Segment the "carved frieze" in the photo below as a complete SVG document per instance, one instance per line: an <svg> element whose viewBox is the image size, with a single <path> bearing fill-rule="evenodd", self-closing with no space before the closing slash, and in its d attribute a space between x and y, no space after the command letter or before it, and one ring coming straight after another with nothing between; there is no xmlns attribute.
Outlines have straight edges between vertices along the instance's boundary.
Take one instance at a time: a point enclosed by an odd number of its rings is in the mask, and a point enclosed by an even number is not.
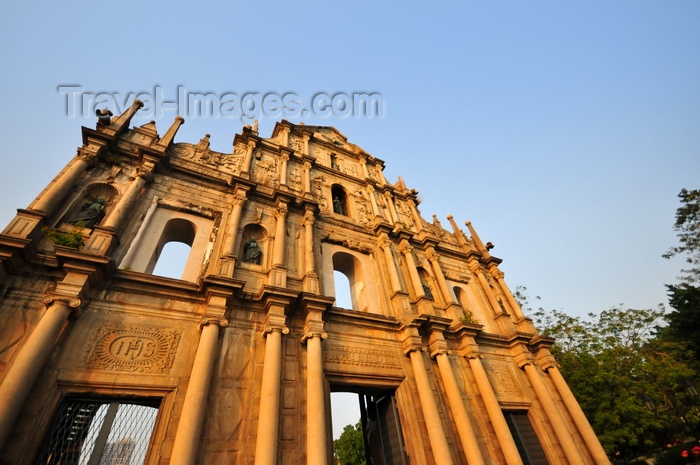
<svg viewBox="0 0 700 465"><path fill-rule="evenodd" d="M79 365L83 369L130 372L153 374L168 374L172 367L181 336L181 331L169 329L141 328L143 327L114 325L98 328L93 334L87 344L87 349Z"/></svg>
<svg viewBox="0 0 700 465"><path fill-rule="evenodd" d="M324 359L325 363L333 363L343 365L352 365L390 369L401 369L401 365L398 353L390 351L373 350L369 349L351 348L353 349L338 345L326 344L324 347Z"/></svg>

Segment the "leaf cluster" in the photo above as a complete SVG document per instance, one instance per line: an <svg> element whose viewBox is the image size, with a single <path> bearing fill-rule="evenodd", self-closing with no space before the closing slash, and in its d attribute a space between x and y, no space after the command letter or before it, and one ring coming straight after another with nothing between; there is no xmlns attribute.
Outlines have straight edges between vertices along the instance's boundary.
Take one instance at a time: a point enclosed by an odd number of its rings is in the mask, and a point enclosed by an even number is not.
<svg viewBox="0 0 700 465"><path fill-rule="evenodd" d="M71 231L64 231L46 227L41 230L54 244L77 249L81 249L85 244L85 240L82 234L81 228L77 227Z"/></svg>
<svg viewBox="0 0 700 465"><path fill-rule="evenodd" d="M359 421L354 425L346 425L342 433L338 439L333 441L335 463L342 465L366 465L364 443L361 421Z"/></svg>
<svg viewBox="0 0 700 465"><path fill-rule="evenodd" d="M665 258L671 258L678 255L686 255L686 262L690 264L690 268L683 270L684 275L681 277L682 281L690 284L700 282L700 189L696 189L692 190L682 189L678 196L681 202L681 206L677 208L674 229L677 233L680 245L673 247L662 256Z"/></svg>

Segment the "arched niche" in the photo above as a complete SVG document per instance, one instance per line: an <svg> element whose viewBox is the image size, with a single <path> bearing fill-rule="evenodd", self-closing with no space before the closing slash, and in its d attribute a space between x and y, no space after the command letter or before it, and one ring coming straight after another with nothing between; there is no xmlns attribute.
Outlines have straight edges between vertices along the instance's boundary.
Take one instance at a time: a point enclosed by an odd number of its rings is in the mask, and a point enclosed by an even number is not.
<svg viewBox="0 0 700 465"><path fill-rule="evenodd" d="M110 184L102 183L94 183L85 187L84 191L75 200L63 216L59 223L68 223L85 228L90 229L101 223L113 207L119 194L118 190Z"/></svg>
<svg viewBox="0 0 700 465"><path fill-rule="evenodd" d="M331 193L333 208L333 212L340 215L349 216L348 203L348 197L346 191L341 185L335 184L331 188Z"/></svg>
<svg viewBox="0 0 700 465"><path fill-rule="evenodd" d="M259 224L253 223L245 226L241 237L240 248L238 255L238 262L245 266L259 266L265 269L269 259L269 242L267 230Z"/></svg>

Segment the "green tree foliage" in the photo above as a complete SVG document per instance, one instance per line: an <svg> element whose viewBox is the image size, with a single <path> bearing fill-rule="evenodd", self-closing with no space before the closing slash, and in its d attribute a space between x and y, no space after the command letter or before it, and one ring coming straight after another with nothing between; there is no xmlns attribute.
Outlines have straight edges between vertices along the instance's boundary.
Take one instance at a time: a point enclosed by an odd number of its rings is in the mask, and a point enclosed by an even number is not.
<svg viewBox="0 0 700 465"><path fill-rule="evenodd" d="M333 441L334 453L334 457L338 465L366 465L365 456L364 442L361 422L359 420L356 425L346 425L342 433L338 439Z"/></svg>
<svg viewBox="0 0 700 465"><path fill-rule="evenodd" d="M663 321L664 311L662 307L655 309L633 309L613 308L597 314L589 314L587 319L570 316L560 311L545 311L541 309L533 314L533 320L543 333L557 339L552 350L561 367L561 371L610 457L630 459L638 456L695 433L700 422L697 406L698 401L688 389L688 383L697 381L697 374L689 362L693 358L683 344L655 338L656 327Z"/></svg>
<svg viewBox="0 0 700 465"><path fill-rule="evenodd" d="M669 340L687 343L694 352L696 361L700 362L700 288L696 283L700 282L700 190L689 190L684 189L680 191L681 206L677 208L674 228L677 232L680 244L667 252L663 257L668 258L678 255L686 255L686 260L690 265L689 269L683 270L684 274L679 285L666 285L669 292L669 303L673 310L666 317L668 325L660 332L661 336Z"/></svg>
<svg viewBox="0 0 700 465"><path fill-rule="evenodd" d="M681 206L676 211L676 220L674 226L679 239L680 245L672 248L662 256L669 258L679 255L686 255L686 262L690 264L690 268L682 271L686 274L682 277L683 281L689 284L700 282L700 189L691 190L682 189L678 196L681 202Z"/></svg>

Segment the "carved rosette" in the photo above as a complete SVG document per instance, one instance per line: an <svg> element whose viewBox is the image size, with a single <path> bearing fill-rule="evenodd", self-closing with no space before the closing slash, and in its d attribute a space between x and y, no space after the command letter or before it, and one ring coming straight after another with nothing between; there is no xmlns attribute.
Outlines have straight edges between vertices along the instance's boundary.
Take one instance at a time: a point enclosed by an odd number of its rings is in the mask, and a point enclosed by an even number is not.
<svg viewBox="0 0 700 465"><path fill-rule="evenodd" d="M152 374L168 374L172 367L181 336L181 331L168 329L156 329L131 326L106 326L96 330L88 342L86 351L78 366L84 369Z"/></svg>
<svg viewBox="0 0 700 465"><path fill-rule="evenodd" d="M508 397L509 398L523 398L524 392L510 364L484 360L483 364L487 375L496 395L500 398Z"/></svg>

